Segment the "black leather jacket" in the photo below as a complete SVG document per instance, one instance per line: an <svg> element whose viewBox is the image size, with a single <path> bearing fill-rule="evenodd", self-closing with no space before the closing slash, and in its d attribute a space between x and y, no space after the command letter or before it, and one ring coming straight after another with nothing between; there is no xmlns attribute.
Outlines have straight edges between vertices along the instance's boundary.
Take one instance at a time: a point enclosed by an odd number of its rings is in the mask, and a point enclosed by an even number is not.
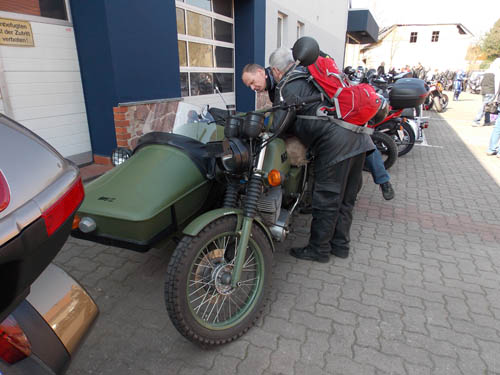
<svg viewBox="0 0 500 375"><path fill-rule="evenodd" d="M304 145L312 152L315 157L315 168L319 169L328 167L347 159L368 151L376 149L369 135L363 134L358 134L336 125L330 121L303 119L295 117L299 115L316 116L316 109L327 102L311 104L307 105L291 115L290 121L287 123L285 131L291 133L299 138ZM293 100L294 97L306 97L318 94L318 91L311 82L309 82L304 78L298 78L287 83L281 90L285 101ZM287 113L285 110L279 110L274 113L273 124L273 130L276 130L283 121ZM277 104L280 100L280 90L276 88L275 99L273 103Z"/></svg>

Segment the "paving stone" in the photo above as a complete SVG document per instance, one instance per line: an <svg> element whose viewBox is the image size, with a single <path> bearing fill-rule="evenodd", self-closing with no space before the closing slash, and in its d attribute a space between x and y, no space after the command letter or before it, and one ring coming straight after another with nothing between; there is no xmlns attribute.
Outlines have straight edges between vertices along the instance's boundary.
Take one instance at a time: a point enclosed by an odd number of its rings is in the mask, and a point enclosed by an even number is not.
<svg viewBox="0 0 500 375"><path fill-rule="evenodd" d="M324 318L317 317L311 313L300 311L292 311L290 320L291 322L303 325L310 329L317 331L331 332L332 328L331 327L331 320Z"/></svg>
<svg viewBox="0 0 500 375"><path fill-rule="evenodd" d="M291 340L283 338L280 338L278 342L278 349L271 354L271 363L268 372L275 374L293 374L294 370L295 364L301 355L301 342L296 340Z"/></svg>
<svg viewBox="0 0 500 375"><path fill-rule="evenodd" d="M358 325L355 330L356 344L362 346L367 347L371 347L376 349L380 349L380 343L379 339L381 334L381 330L379 326L380 322L374 319L367 319L359 316L358 321Z"/></svg>
<svg viewBox="0 0 500 375"><path fill-rule="evenodd" d="M347 375L366 375L375 374L376 369L372 366L364 364L360 364L348 357L331 354L326 356L327 365L326 363L326 369L330 374Z"/></svg>
<svg viewBox="0 0 500 375"><path fill-rule="evenodd" d="M354 360L358 363L376 367L378 369L388 373L403 374L405 372L401 358L393 355L388 355L374 349L362 347L356 345L353 347L354 353Z"/></svg>
<svg viewBox="0 0 500 375"><path fill-rule="evenodd" d="M261 348L251 345L249 345L246 358L240 362L237 368L237 373L244 374L262 374L266 368L270 365L271 350L266 348Z"/></svg>
<svg viewBox="0 0 500 375"><path fill-rule="evenodd" d="M306 333L306 341L302 344L300 349L301 355L300 359L302 363L315 365L321 368L323 368L325 364L324 356L329 350L329 342L328 344L329 335L328 333L318 332L309 329Z"/></svg>
<svg viewBox="0 0 500 375"><path fill-rule="evenodd" d="M220 355L215 358L214 362L214 366L207 372L203 369L202 374L213 375L233 375L237 373L237 368L241 360L230 356Z"/></svg>

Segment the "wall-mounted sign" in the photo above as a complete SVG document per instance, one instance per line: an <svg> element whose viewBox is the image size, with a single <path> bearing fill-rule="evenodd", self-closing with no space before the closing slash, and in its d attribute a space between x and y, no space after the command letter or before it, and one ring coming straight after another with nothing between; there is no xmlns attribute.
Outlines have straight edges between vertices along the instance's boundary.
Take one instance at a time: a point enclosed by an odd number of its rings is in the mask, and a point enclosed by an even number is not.
<svg viewBox="0 0 500 375"><path fill-rule="evenodd" d="M34 43L32 30L29 22L3 18L0 18L0 45L34 47Z"/></svg>

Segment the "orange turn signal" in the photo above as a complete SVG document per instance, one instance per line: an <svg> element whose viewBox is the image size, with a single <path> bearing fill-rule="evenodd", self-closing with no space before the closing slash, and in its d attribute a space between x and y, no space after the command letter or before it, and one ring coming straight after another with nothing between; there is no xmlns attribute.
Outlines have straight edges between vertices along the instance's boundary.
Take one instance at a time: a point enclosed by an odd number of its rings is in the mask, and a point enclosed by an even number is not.
<svg viewBox="0 0 500 375"><path fill-rule="evenodd" d="M281 178L281 174L278 170L272 169L268 174L268 179L269 185L274 187L280 185L282 181Z"/></svg>
<svg viewBox="0 0 500 375"><path fill-rule="evenodd" d="M80 217L77 215L75 215L72 223L72 228L73 230L78 228L79 226L80 221Z"/></svg>

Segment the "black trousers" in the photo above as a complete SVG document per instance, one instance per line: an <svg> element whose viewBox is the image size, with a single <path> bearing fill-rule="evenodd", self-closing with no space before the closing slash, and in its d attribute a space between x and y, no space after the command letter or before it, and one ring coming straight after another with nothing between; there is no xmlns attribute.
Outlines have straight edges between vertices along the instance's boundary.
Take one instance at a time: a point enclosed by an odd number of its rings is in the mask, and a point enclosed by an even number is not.
<svg viewBox="0 0 500 375"><path fill-rule="evenodd" d="M365 153L353 157L345 160L330 167L319 170L315 170L315 178L312 199L312 221L310 235L309 246L324 254L329 254L332 247L338 249L349 249L350 235L350 230L352 222L352 213L355 203L357 195L361 188L362 184L362 170L365 158Z"/></svg>

